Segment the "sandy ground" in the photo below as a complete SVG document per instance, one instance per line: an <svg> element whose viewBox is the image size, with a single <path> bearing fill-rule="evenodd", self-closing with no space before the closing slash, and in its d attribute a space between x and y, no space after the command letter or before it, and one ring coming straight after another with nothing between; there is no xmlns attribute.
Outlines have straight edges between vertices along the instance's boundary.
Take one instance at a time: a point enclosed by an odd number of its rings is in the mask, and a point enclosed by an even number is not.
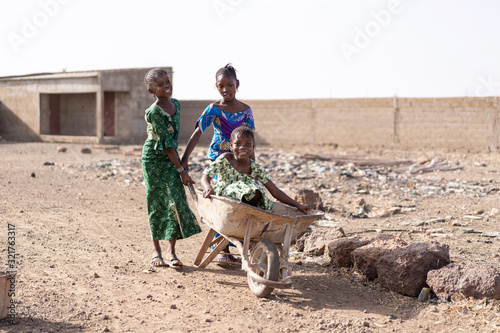
<svg viewBox="0 0 500 333"><path fill-rule="evenodd" d="M355 272L333 266L318 265L322 261L296 253L290 257L293 270L293 289L275 290L269 298L256 298L249 289L245 272L239 269L226 269L213 264L204 269L193 268L193 262L207 231L204 225L202 234L178 242L178 256L186 266L180 271L164 267L148 273L152 247L147 219L139 147L126 146L115 149L93 146L91 154L81 154L82 145L1 142L0 147L0 245L1 269L7 270L7 249L8 225L15 228L15 268L18 272L15 287L16 317L14 326L0 320L0 331L7 332L261 332L456 332L500 332L499 305L496 301L459 299L453 302L420 302L415 298L403 296L381 288L377 282L369 282ZM389 160L414 159L424 156L442 159L464 167L462 171L432 172L410 179L387 179L379 192L362 177L352 179L326 173L316 177L291 177L282 172L270 171L275 183L289 193L302 185L323 191L329 224L342 227L348 235L374 236L373 229L395 234L410 242L433 239L449 246L451 259L456 263L480 262L500 267L500 238L485 236L485 232L500 231L498 209L499 162L496 155L471 155L429 152L374 152L356 151L355 154ZM411 208L402 213L382 218L352 219L348 213L357 213L360 197L376 207L402 206ZM274 157L291 160L300 153L290 150L259 149L256 158L268 161ZM466 190L441 192L433 182L441 184L452 181L467 186ZM414 221L436 221L440 218L444 220L417 227L403 223ZM347 154L341 150L318 149L317 154ZM428 184L421 194L412 190L418 182ZM57 152L57 146L68 147L65 153ZM359 188L372 188L371 193L359 192ZM193 169L192 176L198 181L200 173Z"/></svg>

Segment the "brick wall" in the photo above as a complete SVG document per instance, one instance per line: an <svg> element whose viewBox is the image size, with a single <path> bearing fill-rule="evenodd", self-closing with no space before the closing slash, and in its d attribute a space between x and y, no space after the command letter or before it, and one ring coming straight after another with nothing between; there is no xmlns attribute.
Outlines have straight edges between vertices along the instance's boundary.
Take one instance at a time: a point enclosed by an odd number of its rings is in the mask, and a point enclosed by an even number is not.
<svg viewBox="0 0 500 333"><path fill-rule="evenodd" d="M496 97L476 98L377 98L355 99L312 99L290 100L250 100L244 101L252 107L257 129L257 144L278 147L306 144L328 145L335 144L345 147L376 147L422 149L446 149L469 152L497 152L499 148L499 140L498 129L500 108ZM182 115L180 143L185 144L192 132L196 121L201 113L211 101L181 101ZM200 140L200 144L208 144L213 134L207 131Z"/></svg>

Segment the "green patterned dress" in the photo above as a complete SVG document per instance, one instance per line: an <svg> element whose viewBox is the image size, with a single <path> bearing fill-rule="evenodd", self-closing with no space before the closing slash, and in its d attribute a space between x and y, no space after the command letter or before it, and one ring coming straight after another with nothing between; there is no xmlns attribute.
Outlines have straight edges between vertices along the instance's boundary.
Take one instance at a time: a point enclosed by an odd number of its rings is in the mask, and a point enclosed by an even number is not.
<svg viewBox="0 0 500 333"><path fill-rule="evenodd" d="M255 195L255 191L258 190L263 194L256 207L271 211L273 207L273 202L266 197L264 188L259 182L264 184L271 180L266 170L257 162L251 160L251 174L237 172L223 155L221 155L205 169L203 173L213 179L212 187L216 195L227 197L240 201L244 198L249 202Z"/></svg>
<svg viewBox="0 0 500 333"><path fill-rule="evenodd" d="M185 190L180 176L175 166L166 153L166 148L173 148L177 151L180 119L180 103L175 99L171 99L176 108L176 114L172 116L167 113L155 103L145 111L145 117L147 124L147 131L148 137L143 147L142 156L142 162L146 191L146 195L149 223L153 240L172 240L186 238L201 232L195 216L188 205Z"/></svg>

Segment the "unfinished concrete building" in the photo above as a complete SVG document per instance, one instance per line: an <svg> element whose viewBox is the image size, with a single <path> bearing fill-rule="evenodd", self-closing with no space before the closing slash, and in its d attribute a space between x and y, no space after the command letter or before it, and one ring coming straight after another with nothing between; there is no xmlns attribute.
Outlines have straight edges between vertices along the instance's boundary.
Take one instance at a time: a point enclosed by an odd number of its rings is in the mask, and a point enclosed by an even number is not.
<svg viewBox="0 0 500 333"><path fill-rule="evenodd" d="M145 89L143 78L149 67L138 69L102 70L93 71L38 74L0 78L0 135L6 139L21 141L69 142L90 143L143 143L146 137L144 111L155 99ZM171 72L171 67L161 67Z"/></svg>

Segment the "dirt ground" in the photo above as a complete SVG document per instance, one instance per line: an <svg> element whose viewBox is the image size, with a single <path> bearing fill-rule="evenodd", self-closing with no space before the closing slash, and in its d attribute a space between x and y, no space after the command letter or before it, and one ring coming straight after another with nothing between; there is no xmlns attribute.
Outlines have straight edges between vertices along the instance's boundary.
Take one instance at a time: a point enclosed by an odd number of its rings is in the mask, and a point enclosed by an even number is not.
<svg viewBox="0 0 500 333"><path fill-rule="evenodd" d="M204 224L202 234L178 242L177 253L186 266L180 271L164 267L148 273L152 251L140 162L140 146L107 147L70 144L0 142L0 245L1 270L8 270L7 255L8 226L15 227L16 281L15 287L16 317L14 326L0 320L0 332L291 332L500 332L499 301L464 299L458 297L453 301L434 300L423 303L414 298L390 292L353 271L325 264L325 258L307 257L296 251L290 258L293 270L293 289L274 290L269 298L256 298L249 289L245 272L239 269L226 269L213 264L204 269L193 268L193 262L208 229ZM476 155L448 152L431 152L342 150L319 146L313 153L323 156L339 155L390 161L429 158L447 162L464 169L413 174L389 168L359 171L335 162L299 158L305 150L257 148L257 159L265 163L275 183L289 194L303 186L321 192L327 215L318 225L341 227L348 236L374 237L377 231L399 235L408 243L432 239L448 246L452 263L486 263L500 268L500 238L493 233L500 231L498 210L500 161L497 154ZM357 218L361 198L377 211L398 206L398 211L383 217ZM199 181L202 166L195 163L190 174ZM192 160L201 162L204 149L198 148ZM85 147L92 149L90 155L80 152ZM67 147L67 152L57 152L60 146ZM306 165L305 173L301 169L298 162Z"/></svg>

